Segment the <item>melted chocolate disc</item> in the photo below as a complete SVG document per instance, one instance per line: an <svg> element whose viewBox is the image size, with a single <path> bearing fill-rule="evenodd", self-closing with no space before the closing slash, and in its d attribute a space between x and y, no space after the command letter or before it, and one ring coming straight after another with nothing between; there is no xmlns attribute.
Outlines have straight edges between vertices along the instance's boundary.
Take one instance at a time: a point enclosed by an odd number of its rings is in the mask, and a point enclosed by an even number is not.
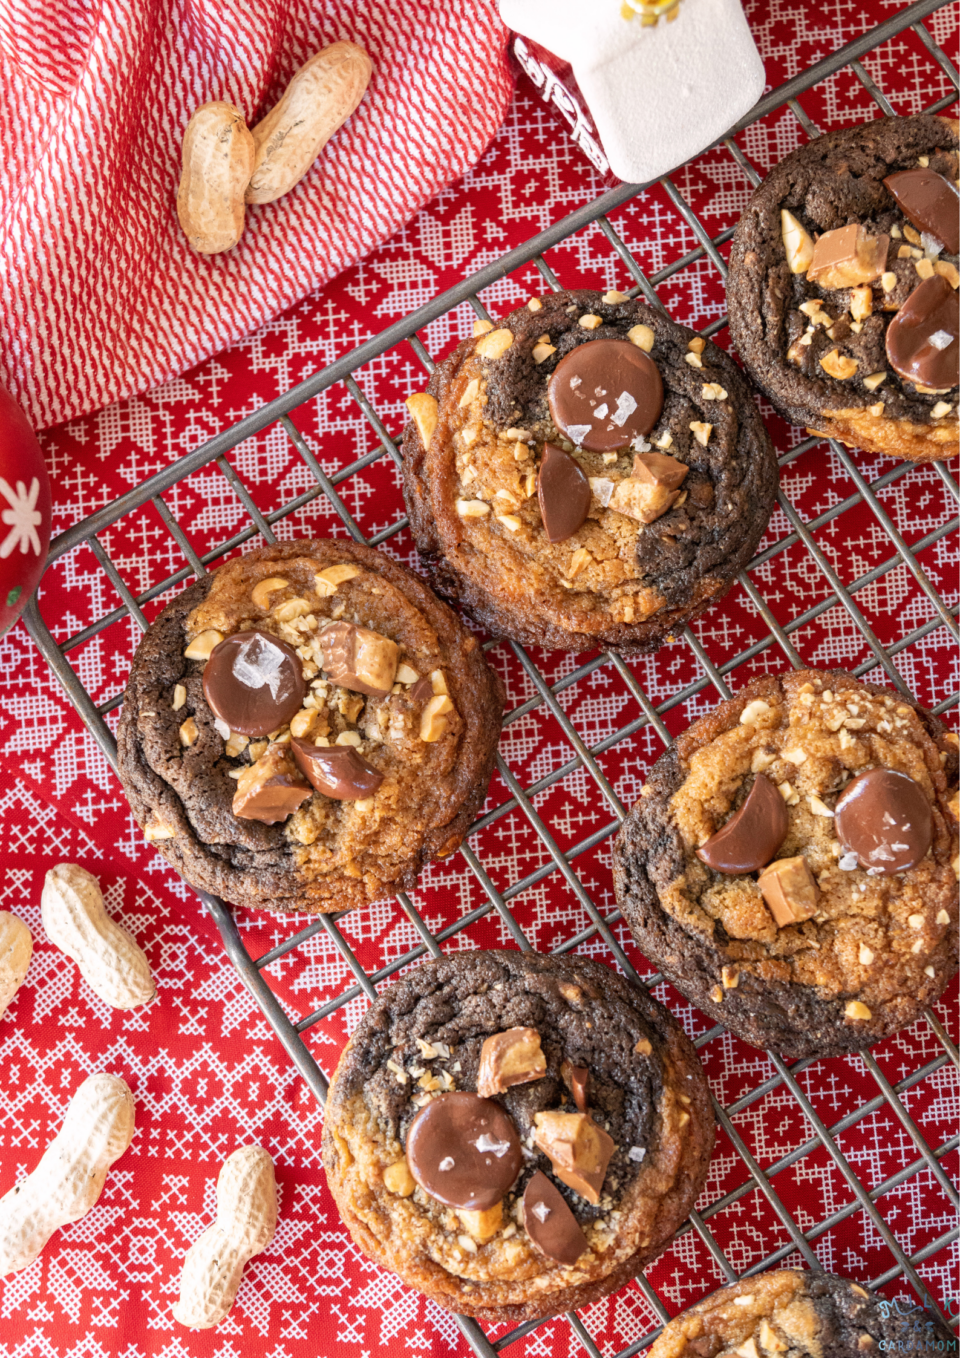
<svg viewBox="0 0 960 1358"><path fill-rule="evenodd" d="M207 702L214 713L234 731L255 737L262 737L286 724L301 707L306 690L301 661L289 645L268 634L256 631L247 631L228 637L214 648L203 671L203 688Z"/></svg>
<svg viewBox="0 0 960 1358"><path fill-rule="evenodd" d="M500 1202L519 1174L523 1164L520 1140L512 1119L498 1102L467 1092L442 1094L431 1101L415 1116L407 1134L406 1155L410 1170L417 1183L436 1200L455 1208L486 1210Z"/></svg>
<svg viewBox="0 0 960 1358"><path fill-rule="evenodd" d="M933 823L930 805L921 787L910 776L888 769L871 769L853 779L837 802L835 813L835 825L838 838L844 849L857 855L861 866L885 875L905 871L921 861L932 844Z"/></svg>
<svg viewBox="0 0 960 1358"><path fill-rule="evenodd" d="M892 319L886 334L886 353L892 368L905 380L936 390L948 389L957 386L960 380L960 295L942 275L936 274L922 282L908 297Z"/></svg>
<svg viewBox="0 0 960 1358"><path fill-rule="evenodd" d="M551 543L561 542L573 535L585 521L591 500L590 482L577 462L564 451L548 442L544 447L537 479L537 490L545 534Z"/></svg>
<svg viewBox="0 0 960 1358"><path fill-rule="evenodd" d="M296 763L312 785L324 795L336 800L357 800L372 796L384 781L384 776L366 760L352 746L318 746L295 738L290 741Z"/></svg>
<svg viewBox="0 0 960 1358"><path fill-rule="evenodd" d="M663 407L663 384L658 368L645 352L628 341L603 339L580 344L561 360L550 379L548 390L549 407L555 424L578 446L591 451L603 452L631 445L635 439L651 432Z"/></svg>
<svg viewBox="0 0 960 1358"><path fill-rule="evenodd" d="M739 875L761 869L773 859L787 833L788 817L785 802L771 781L761 773L756 775L751 791L740 808L729 821L697 850L697 856L715 871L730 875Z"/></svg>
<svg viewBox="0 0 960 1358"><path fill-rule="evenodd" d="M949 254L956 255L960 250L960 195L949 179L929 168L919 168L892 174L883 180L906 217L917 230L929 233Z"/></svg>
<svg viewBox="0 0 960 1358"><path fill-rule="evenodd" d="M523 1197L524 1227L534 1245L549 1258L564 1265L572 1265L588 1247L588 1242L572 1211L557 1188L543 1172L537 1171L527 1184Z"/></svg>

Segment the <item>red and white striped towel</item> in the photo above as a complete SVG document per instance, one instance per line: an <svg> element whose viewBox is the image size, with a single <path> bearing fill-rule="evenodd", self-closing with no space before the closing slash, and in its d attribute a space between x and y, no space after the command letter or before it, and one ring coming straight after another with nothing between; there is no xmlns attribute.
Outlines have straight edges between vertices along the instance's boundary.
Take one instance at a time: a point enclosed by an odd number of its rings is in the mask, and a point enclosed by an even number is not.
<svg viewBox="0 0 960 1358"><path fill-rule="evenodd" d="M223 348L361 258L477 159L502 120L512 84L494 0L465 0L451 7L426 0L326 0L43 0L0 0L0 378L38 428L56 424L157 384ZM374 78L360 107L293 192L272 205L248 209L246 233L234 251L210 258L195 255L180 230L174 209L183 130L196 107L211 99L231 99L254 121L277 100L293 72L315 51L341 38L363 45L374 61Z"/></svg>

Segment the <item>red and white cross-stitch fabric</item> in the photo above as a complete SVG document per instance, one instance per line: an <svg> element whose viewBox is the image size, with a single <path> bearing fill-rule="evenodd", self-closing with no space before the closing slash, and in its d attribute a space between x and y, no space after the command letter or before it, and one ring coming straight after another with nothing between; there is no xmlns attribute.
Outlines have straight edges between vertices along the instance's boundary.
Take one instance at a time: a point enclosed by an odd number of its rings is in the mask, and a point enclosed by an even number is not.
<svg viewBox="0 0 960 1358"><path fill-rule="evenodd" d="M474 163L502 120L512 84L494 0L438 5L426 0L362 4L309 0L90 0L0 0L0 381L18 398L36 428L58 423L159 383L233 342L370 252L436 193ZM339 39L355 42L370 52L375 72L362 104L301 182L278 203L250 209L241 243L226 254L206 258L193 252L177 222L175 204L183 130L197 106L221 98L237 104L251 126L277 101L291 76L314 52Z"/></svg>
<svg viewBox="0 0 960 1358"><path fill-rule="evenodd" d="M369 1358L468 1352L453 1320L358 1254L336 1216L318 1160L322 1114L239 981L198 901L141 840L111 771L19 625L0 641L5 702L0 710L0 908L16 910L32 928L37 949L25 984L0 1023L0 1194L28 1172L57 1128L70 1095L85 1074L105 1069L127 1078L137 1098L138 1133L89 1217L58 1232L31 1269L0 1281L0 1358ZM72 419L44 435L58 532L597 193L596 177L530 90L521 88L496 139L462 182L443 191L382 246L245 340L149 392ZM887 1247L764 1055L724 1035L700 1051L715 1095L827 1269L870 1280L892 1266ZM841 462L822 445L783 465L781 486L880 641L892 647L905 684L931 706L957 689L956 656L929 600L916 584L868 507L843 507L855 488ZM911 1138L859 1058L814 1062L798 1078L847 1160L894 1233L942 1304L956 1310L956 1254L937 1245L956 1225L948 1197ZM184 1251L212 1218L216 1172L232 1148L258 1140L276 1159L282 1208L276 1242L248 1267L231 1316L212 1333L186 1333L170 1316ZM118 1013L101 1004L43 933L38 906L44 871L57 862L78 862L101 878L110 909L144 944L160 996L148 1010ZM535 948L559 947L590 921L522 811L514 808L491 822L470 844ZM790 639L807 663L858 667L871 651L806 548L795 540L752 573L778 622L809 614ZM563 711L591 748L626 726L628 733L597 759L619 798L629 806L662 746L619 674L607 663L559 693ZM894 4L755 0L747 10L774 85L895 11ZM601 911L614 910L606 836L614 816L590 775L576 764L531 803ZM789 1234L722 1133L700 1205L723 1200L706 1222L738 1273L780 1248L791 1263ZM950 607L957 607L957 557L944 481L931 467L911 469L877 494ZM948 1068L911 1080L942 1048L924 1021L875 1050L924 1141L937 1151L955 1135L960 1103ZM63 640L119 604L91 551L83 547L48 571L39 603L54 636ZM298 427L329 473L379 445L351 393L340 385L294 413ZM661 189L649 190L612 215L613 225L650 274L694 249L695 236ZM289 1013L303 1016L350 988L354 979L324 931L268 970ZM160 517L149 505L102 534L103 545L135 594L184 564ZM165 501L198 552L246 527L246 513L216 467L169 491ZM266 513L314 485L280 427L237 447L228 460ZM529 707L506 726L500 751L525 790L573 758L562 727L543 705ZM915 111L948 89L918 37L907 33L864 61L898 111ZM747 180L723 151L701 156L674 177L714 234L735 220L750 194ZM671 1314L724 1280L702 1241L688 1232L646 1274ZM483 888L459 854L427 871L413 899L435 933L486 903ZM416 947L416 930L391 901L343 919L343 935L369 972ZM124 620L68 653L88 691L103 703L123 687L138 629ZM740 587L695 626L707 656L719 666L766 637L766 626ZM629 275L597 227L547 254L564 286L627 287ZM393 464L385 458L339 484L345 504L367 536L387 528L403 511ZM636 1282L581 1315L602 1354L610 1356L658 1323ZM403 424L403 399L424 380L413 349L403 346L364 368L357 381L393 433ZM678 319L700 327L723 313L723 292L711 265L700 261L659 290ZM667 703L702 673L683 642L629 665L655 703ZM848 71L800 101L822 129L875 116L870 99ZM804 138L793 113L781 110L739 139L762 172ZM362 993L308 1032L307 1041L327 1072L366 1005ZM581 1348L563 1319L546 1323L507 1351L521 1358L572 1358ZM277 524L280 537L344 532L322 495ZM242 936L255 956L286 938L298 923L239 911ZM483 297L496 316L545 286L531 267L492 286ZM510 710L536 695L507 643L489 651L507 681ZM514 946L500 918L488 913L444 946ZM421 333L428 351L440 357L471 325L464 307ZM669 709L664 720L674 734L717 701L710 687ZM957 8L951 5L927 21L934 38L955 52ZM760 651L729 677L732 684L786 662L776 648ZM704 1018L664 986L657 991L693 1035L706 1031ZM533 655L552 684L571 674L579 657ZM854 456L868 482L894 469L889 459ZM413 564L408 534L389 536L384 549ZM650 970L619 923L614 933L641 974ZM781 451L800 437L764 412ZM937 1006L942 1021L955 1030L956 986ZM791 526L778 508L764 545L783 540ZM609 950L593 935L581 949L612 964ZM495 778L487 808L506 802L508 790ZM81 381L76 411L98 405ZM939 1162L955 1175L955 1149Z"/></svg>

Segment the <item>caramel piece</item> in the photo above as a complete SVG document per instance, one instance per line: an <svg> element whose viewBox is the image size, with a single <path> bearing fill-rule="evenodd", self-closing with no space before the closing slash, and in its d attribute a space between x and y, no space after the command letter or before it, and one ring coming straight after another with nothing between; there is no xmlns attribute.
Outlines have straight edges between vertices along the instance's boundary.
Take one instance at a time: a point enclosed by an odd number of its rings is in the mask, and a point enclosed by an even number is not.
<svg viewBox="0 0 960 1358"><path fill-rule="evenodd" d="M816 881L804 857L797 856L772 862L758 878L758 885L778 927L806 920L816 913L819 891Z"/></svg>
<svg viewBox="0 0 960 1358"><path fill-rule="evenodd" d="M503 1092L514 1085L538 1080L546 1074L546 1060L541 1048L540 1034L532 1028L517 1027L489 1036L483 1043L477 1080L477 1093L484 1098Z"/></svg>
<svg viewBox="0 0 960 1358"><path fill-rule="evenodd" d="M688 467L671 456L657 453L635 454L633 469L629 478L619 483L611 496L610 507L623 514L648 525L667 512L679 498L679 487L687 475Z"/></svg>
<svg viewBox="0 0 960 1358"><path fill-rule="evenodd" d="M534 1118L535 1128L535 1144L551 1161L553 1171L560 1180L594 1205L598 1204L601 1190L609 1161L616 1147L612 1138L585 1113L563 1113L550 1111L537 1113Z"/></svg>
<svg viewBox="0 0 960 1358"><path fill-rule="evenodd" d="M382 696L390 692L395 678L399 656L399 648L395 642L376 632L346 622L335 622L324 628L319 638L323 653L323 669L335 683L349 690L373 696Z"/></svg>
<svg viewBox="0 0 960 1358"><path fill-rule="evenodd" d="M311 794L312 790L293 763L289 746L285 744L271 744L256 762L245 769L238 781L231 809L235 816L271 824L286 820Z"/></svg>
<svg viewBox="0 0 960 1358"><path fill-rule="evenodd" d="M808 280L815 282L825 289L838 289L869 283L881 277L885 270L890 236L883 234L876 237L869 235L863 226L854 223L842 228L824 233L815 243L812 262L807 273Z"/></svg>

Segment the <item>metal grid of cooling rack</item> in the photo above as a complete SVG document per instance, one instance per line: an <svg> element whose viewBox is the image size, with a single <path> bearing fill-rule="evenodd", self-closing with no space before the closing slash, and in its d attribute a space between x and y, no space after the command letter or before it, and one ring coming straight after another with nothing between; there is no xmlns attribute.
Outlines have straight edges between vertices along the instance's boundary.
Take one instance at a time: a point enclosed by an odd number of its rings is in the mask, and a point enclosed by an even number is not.
<svg viewBox="0 0 960 1358"><path fill-rule="evenodd" d="M880 666L896 689L907 692L894 657L942 625L956 641L958 623L916 557L958 527L956 516L909 547L880 502L880 492L912 469L899 464L868 484L843 446L831 445L853 486L850 495L807 523L781 491L779 501L791 532L758 554L739 581L769 633L718 666L689 627L683 635L698 664L701 677L655 706L620 657L602 653L550 685L518 644L510 645L536 694L505 715L507 725L539 707L557 721L571 749L569 760L526 788L500 755L496 766L510 797L477 820L460 852L487 897L482 905L433 933L407 895L397 897L421 942L372 975L365 972L331 916L321 917L254 961L246 950L231 912L218 898L199 893L219 928L226 951L301 1075L322 1102L328 1080L303 1041L306 1030L361 994L373 1001L378 985L418 958L441 956L443 942L495 911L519 949L530 947L509 902L543 878L559 872L592 922L556 951L571 951L598 934L626 975L651 988L663 978L638 976L611 929L620 912L601 913L574 871L573 861L615 832L626 811L595 757L649 725L666 747L671 738L662 718L667 711L710 686L721 699L730 696L726 676L768 648L779 649L791 665L803 664L789 636L838 603L848 613L871 653L855 674ZM486 320L479 292L514 269L533 263L550 289L563 286L544 259L544 251L594 222L636 283L631 293L660 308L656 287L705 257L724 277L726 268L717 248L732 235L732 226L713 238L669 176L660 183L699 241L694 250L647 278L607 216L645 186L622 185L526 242L79 523L51 544L51 562L86 542L123 604L64 642L56 643L33 599L24 614L27 628L114 768L117 748L105 718L123 695L95 705L68 659L68 654L126 615L147 628L141 607L255 536L274 542L273 524L325 495L354 539L378 546L406 526L403 518L365 539L336 488L383 456L401 462L398 447L353 376L368 361L407 341L428 372L434 365L416 332L465 301ZM725 1109L714 1099L715 1114L748 1172L740 1186L691 1215L683 1231L695 1231L728 1282L738 1276L707 1224L711 1216L759 1189L790 1239L751 1265L744 1277L775 1266L796 1251L812 1269L820 1267L810 1243L854 1212L865 1212L888 1248L893 1262L872 1284L878 1287L902 1275L925 1305L942 1316L916 1269L960 1236L955 1227L908 1256L878 1209L877 1200L926 1168L957 1210L960 1200L940 1161L960 1144L958 1135L931 1149L900 1097L960 1055L934 1013L925 1013L941 1053L892 1086L869 1051L861 1054L879 1092L827 1127L796 1079L810 1061L789 1065L770 1053L776 1073ZM774 110L789 106L809 138L819 134L796 97L848 65L884 115L896 112L861 64L861 56L910 27L954 88L960 90L957 70L920 21L939 7L939 0L920 0L769 94L720 142L754 185L760 178L735 140L737 133ZM328 477L291 418L291 412L336 383L343 383L373 428L381 446ZM298 1021L291 1021L267 982L268 968L323 929L356 979L343 993ZM315 483L272 513L263 512L224 455L245 439L279 421ZM250 517L248 526L199 556L162 497L177 483L210 463L216 465ZM183 567L134 597L97 535L150 502L183 554ZM614 668L641 709L642 715L589 748L568 718L557 696L603 665ZM780 1172L822 1146L853 1194L853 1201L804 1232L780 1200L772 1180ZM887 1105L917 1151L915 1159L868 1192L836 1142L842 1132ZM810 1125L809 1139L764 1171L739 1135L732 1118L780 1085L790 1093ZM797 543L804 545L830 588L825 598L784 625L778 622L750 575L771 558ZM546 850L548 861L502 892L495 886L469 841L494 821L515 809L523 813ZM812 534L859 503L872 513L892 546L891 556L845 586ZM933 607L933 617L884 648L857 603L858 592L903 565ZM534 807L534 797L581 766L589 773L601 797L604 823L563 852ZM462 1332L480 1358L491 1358L543 1322L527 1322L492 1343L476 1321L460 1318ZM577 1315L568 1315L571 1330L590 1358L600 1358L597 1345ZM646 1278L636 1280L661 1325L669 1314ZM615 1356L630 1358L657 1337L659 1324ZM781 456L781 465L792 462L820 441L811 437ZM949 495L960 501L960 490L943 463L935 467ZM945 109L957 98L952 91L929 106L928 113ZM718 1025L696 1039L701 1047L723 1031ZM727 324L722 317L702 330L710 336ZM942 712L959 701L956 694L934 709Z"/></svg>

